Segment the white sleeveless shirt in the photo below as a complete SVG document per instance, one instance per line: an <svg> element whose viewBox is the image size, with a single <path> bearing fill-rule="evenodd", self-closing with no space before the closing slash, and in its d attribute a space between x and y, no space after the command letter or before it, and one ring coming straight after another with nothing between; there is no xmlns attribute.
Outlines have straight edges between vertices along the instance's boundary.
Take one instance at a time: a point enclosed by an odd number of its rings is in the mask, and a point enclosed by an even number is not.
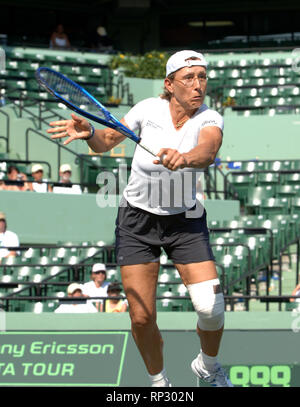
<svg viewBox="0 0 300 407"><path fill-rule="evenodd" d="M128 183L124 190L123 195L131 205L152 213L160 215L172 215L186 211L194 206L196 202L196 184L202 170L197 168L185 168L174 171L169 170L162 165L153 164L154 157L138 145L135 150L132 162L132 168ZM208 126L217 126L223 131L224 124L222 116L218 112L209 109L204 103L179 131L174 128L169 108L169 102L159 97L146 99L138 103L125 115L124 120L130 129L138 132L144 144L154 151L158 153L161 148L173 148L184 154L197 146L199 134L201 129Z"/></svg>

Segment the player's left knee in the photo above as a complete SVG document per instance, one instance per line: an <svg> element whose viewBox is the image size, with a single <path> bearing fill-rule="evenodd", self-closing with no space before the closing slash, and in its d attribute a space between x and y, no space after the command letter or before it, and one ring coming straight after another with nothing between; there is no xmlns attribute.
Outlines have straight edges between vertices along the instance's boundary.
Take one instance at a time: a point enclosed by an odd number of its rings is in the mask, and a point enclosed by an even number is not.
<svg viewBox="0 0 300 407"><path fill-rule="evenodd" d="M196 312L198 316L198 325L201 330L213 331L221 329L224 323L224 300L223 293L221 292L219 279L212 279L214 280L209 280L199 283L188 285L187 287Z"/></svg>

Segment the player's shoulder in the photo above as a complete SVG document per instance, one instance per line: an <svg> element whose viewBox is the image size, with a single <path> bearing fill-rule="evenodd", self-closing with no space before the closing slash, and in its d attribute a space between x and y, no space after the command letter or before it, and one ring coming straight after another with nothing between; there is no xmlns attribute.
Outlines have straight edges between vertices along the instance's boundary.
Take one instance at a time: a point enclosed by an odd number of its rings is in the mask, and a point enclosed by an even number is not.
<svg viewBox="0 0 300 407"><path fill-rule="evenodd" d="M152 109L156 107L160 107L166 104L166 100L163 99L159 97L152 97L141 100L134 106L146 110L150 108Z"/></svg>
<svg viewBox="0 0 300 407"><path fill-rule="evenodd" d="M203 126L206 125L212 125L210 126L218 125L223 122L223 118L221 114L215 110L211 109L207 105L203 104L199 109L196 115L197 121L199 121Z"/></svg>
<svg viewBox="0 0 300 407"><path fill-rule="evenodd" d="M208 106L204 104L200 107L199 111L199 115L202 117L215 117L222 118L222 115L218 112L215 110L208 107Z"/></svg>

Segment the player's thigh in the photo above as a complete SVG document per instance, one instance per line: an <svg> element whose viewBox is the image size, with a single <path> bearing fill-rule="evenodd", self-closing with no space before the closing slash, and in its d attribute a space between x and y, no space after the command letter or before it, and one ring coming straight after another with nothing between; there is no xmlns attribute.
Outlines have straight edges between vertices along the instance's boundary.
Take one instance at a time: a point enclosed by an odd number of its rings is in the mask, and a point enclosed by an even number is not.
<svg viewBox="0 0 300 407"><path fill-rule="evenodd" d="M149 263L134 265L127 265L121 266L121 273L123 286L129 305L129 311L132 321L138 323L145 323L156 318L156 292L159 269L159 263L155 262L149 262Z"/></svg>
<svg viewBox="0 0 300 407"><path fill-rule="evenodd" d="M215 262L211 260L207 261L186 264L182 264L176 263L175 265L180 275L182 280L185 285L191 284L195 284L201 282L213 279L218 278L217 268L216 270Z"/></svg>

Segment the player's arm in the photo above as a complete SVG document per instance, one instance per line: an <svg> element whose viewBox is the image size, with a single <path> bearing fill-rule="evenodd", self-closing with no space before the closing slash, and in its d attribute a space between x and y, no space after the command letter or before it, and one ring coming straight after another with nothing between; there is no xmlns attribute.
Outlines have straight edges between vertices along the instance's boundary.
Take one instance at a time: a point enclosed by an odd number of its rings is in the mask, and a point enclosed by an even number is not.
<svg viewBox="0 0 300 407"><path fill-rule="evenodd" d="M87 140L88 145L93 151L97 153L102 152L106 152L110 150L116 146L127 137L111 128L101 129L95 130L95 134L91 139ZM120 122L127 127L128 127L124 119L121 119Z"/></svg>
<svg viewBox="0 0 300 407"><path fill-rule="evenodd" d="M93 137L89 138L91 135L91 125L87 120L72 113L72 119L56 121L49 123L51 127L47 131L51 136L52 139L65 138L64 145L66 145L75 140L81 139L82 140L86 140L90 148L95 152L99 153L109 151L125 139L127 137L111 128L99 129L95 130ZM121 123L128 127L124 119L120 119Z"/></svg>
<svg viewBox="0 0 300 407"><path fill-rule="evenodd" d="M206 168L213 163L218 152L222 144L222 131L219 127L215 126L208 126L201 130L198 139L198 145L194 148L188 152L183 154L186 161L185 167Z"/></svg>
<svg viewBox="0 0 300 407"><path fill-rule="evenodd" d="M201 130L198 139L198 145L186 153L180 153L176 150L167 148L161 149L157 155L162 159L162 164L169 169L174 171L180 168L190 167L195 168L205 168L214 162L216 155L222 144L222 130L216 126L207 126ZM155 159L154 164L160 164L161 161Z"/></svg>

